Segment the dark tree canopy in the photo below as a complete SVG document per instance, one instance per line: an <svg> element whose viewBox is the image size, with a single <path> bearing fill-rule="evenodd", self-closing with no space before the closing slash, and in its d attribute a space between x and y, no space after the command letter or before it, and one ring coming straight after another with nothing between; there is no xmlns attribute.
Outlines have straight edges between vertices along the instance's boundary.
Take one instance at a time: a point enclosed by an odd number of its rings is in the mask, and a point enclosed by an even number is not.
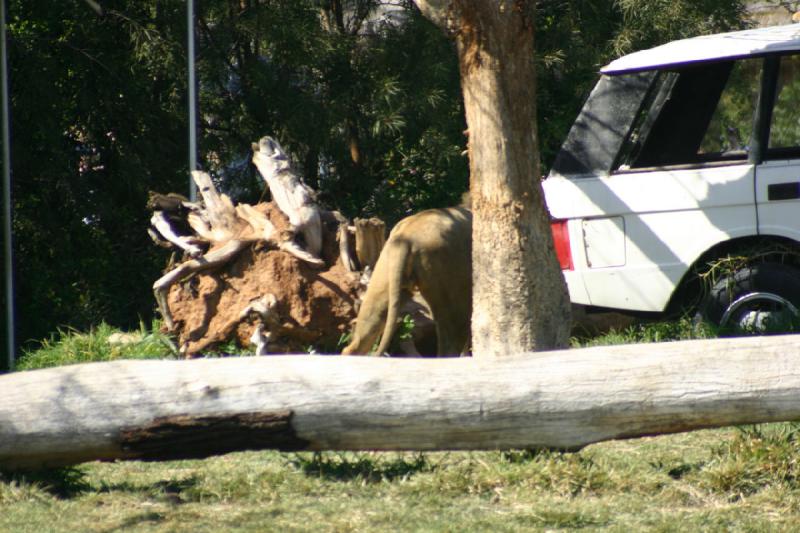
<svg viewBox="0 0 800 533"><path fill-rule="evenodd" d="M148 190L181 192L187 190L186 2L159 0L100 0L101 14L88 1L11 0L7 2L12 110L13 219L19 339L23 342L44 338L59 326L86 328L101 321L128 328L153 317L154 304L149 288L167 259L145 234L149 214L145 207ZM467 186L466 138L457 62L452 42L408 1L391 2L397 9L386 14L388 2L372 0L204 0L199 3L196 29L200 107L200 166L216 175L221 189L243 200L255 201L263 192L248 161L250 143L267 133L280 139L310 186L320 191L320 203L349 215L379 215L390 223L413 211L455 203ZM739 27L743 22L744 2L731 0L679 1L542 0L538 3L536 38L540 143L545 171L596 76L596 69L615 55L678 37Z"/></svg>

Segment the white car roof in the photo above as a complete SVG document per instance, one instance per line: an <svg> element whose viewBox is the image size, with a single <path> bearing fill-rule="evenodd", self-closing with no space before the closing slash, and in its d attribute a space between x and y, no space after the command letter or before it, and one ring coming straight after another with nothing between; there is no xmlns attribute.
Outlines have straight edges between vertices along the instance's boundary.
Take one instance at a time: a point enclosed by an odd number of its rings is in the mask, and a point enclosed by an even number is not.
<svg viewBox="0 0 800 533"><path fill-rule="evenodd" d="M731 59L757 55L796 51L800 50L800 23L781 26L776 26L703 36L673 41L657 47L629 54L613 61L601 69L601 73L611 75L674 66L725 59Z"/></svg>

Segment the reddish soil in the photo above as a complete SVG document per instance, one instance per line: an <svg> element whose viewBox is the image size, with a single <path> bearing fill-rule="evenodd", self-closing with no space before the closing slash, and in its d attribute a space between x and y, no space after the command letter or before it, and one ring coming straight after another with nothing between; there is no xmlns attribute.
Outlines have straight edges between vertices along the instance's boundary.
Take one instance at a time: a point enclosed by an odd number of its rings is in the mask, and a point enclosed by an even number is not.
<svg viewBox="0 0 800 533"><path fill-rule="evenodd" d="M358 293L358 275L347 271L338 259L338 246L336 242L336 222L330 217L324 219L324 267L316 267L300 260L286 252L276 250L263 242L255 243L222 269L198 274L173 286L169 292L168 303L176 324L174 333L187 356L201 355L205 351L214 351L219 344L235 340L241 348L252 349L249 339L257 326L253 320L240 320L240 312L253 301L269 293L277 297L278 328L273 334L269 348L270 353L303 353L312 346L327 352L336 352L341 335L348 332L356 315L355 304ZM257 208L266 213L279 230L288 228L286 217L272 204L258 204Z"/></svg>

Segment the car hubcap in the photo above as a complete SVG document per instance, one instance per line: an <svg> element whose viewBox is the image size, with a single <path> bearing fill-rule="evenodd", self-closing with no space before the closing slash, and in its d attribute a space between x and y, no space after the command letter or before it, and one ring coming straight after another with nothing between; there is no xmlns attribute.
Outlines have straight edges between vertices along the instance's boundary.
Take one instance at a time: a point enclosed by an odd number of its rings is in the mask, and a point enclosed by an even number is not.
<svg viewBox="0 0 800 533"><path fill-rule="evenodd" d="M757 292L744 295L733 301L726 309L720 321L720 326L724 328L732 328L742 331L747 331L757 333L786 330L790 328L800 314L798 310L789 300L772 293Z"/></svg>

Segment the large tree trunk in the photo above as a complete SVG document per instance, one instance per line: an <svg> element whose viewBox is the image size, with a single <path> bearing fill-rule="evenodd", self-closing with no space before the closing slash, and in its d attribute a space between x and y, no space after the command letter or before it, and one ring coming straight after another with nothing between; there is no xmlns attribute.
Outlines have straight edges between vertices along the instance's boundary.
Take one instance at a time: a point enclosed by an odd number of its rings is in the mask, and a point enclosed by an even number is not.
<svg viewBox="0 0 800 533"><path fill-rule="evenodd" d="M318 450L423 450L549 448L573 450L598 441L737 424L800 419L800 364L798 360L798 336L788 336L623 346L548 352L495 361L476 359L406 359L287 356L176 361L124 361L80 365L0 376L0 469L65 465L96 459L167 459L199 457L245 449Z"/></svg>
<svg viewBox="0 0 800 533"><path fill-rule="evenodd" d="M473 352L485 358L567 346L570 329L570 305L564 280L554 253L548 217L541 188L535 105L536 97L533 55L533 2L498 2L491 0L420 1L418 4L426 15L439 22L447 18L456 34L467 123L469 128L470 188L473 213L473 307L472 328Z"/></svg>

